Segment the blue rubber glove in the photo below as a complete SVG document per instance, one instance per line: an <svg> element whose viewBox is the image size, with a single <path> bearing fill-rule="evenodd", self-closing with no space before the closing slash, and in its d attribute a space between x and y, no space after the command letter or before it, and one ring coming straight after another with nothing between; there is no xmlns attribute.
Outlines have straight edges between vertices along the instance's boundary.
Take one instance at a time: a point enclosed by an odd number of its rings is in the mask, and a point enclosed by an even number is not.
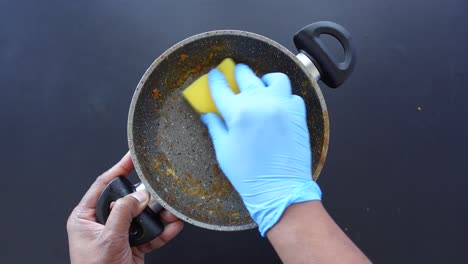
<svg viewBox="0 0 468 264"><path fill-rule="evenodd" d="M260 233L263 237L269 229L276 224L287 207L292 204L302 202L321 199L321 192L319 187L312 179L312 161L308 130L306 122L306 111L305 104L301 97L292 94L291 85L288 77L282 73L273 73L267 74L261 79L246 65L238 64L235 69L236 80L241 92L236 95L230 90L222 73L215 69L209 72L209 82L211 95L222 117L212 113L202 115L202 120L207 127L212 138L218 162L221 168L240 195L253 220L258 224Z"/></svg>

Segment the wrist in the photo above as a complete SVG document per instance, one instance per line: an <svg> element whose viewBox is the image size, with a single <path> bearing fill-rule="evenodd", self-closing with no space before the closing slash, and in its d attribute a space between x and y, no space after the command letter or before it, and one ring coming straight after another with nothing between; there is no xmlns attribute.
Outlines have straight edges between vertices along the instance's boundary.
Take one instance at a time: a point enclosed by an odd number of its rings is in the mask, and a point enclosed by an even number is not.
<svg viewBox="0 0 468 264"><path fill-rule="evenodd" d="M286 209L293 204L317 200L321 200L321 189L315 181L309 180L311 181L302 182L294 186L288 186L288 188L276 188L276 190L269 193L264 193L268 195L259 203L247 201L244 198L244 202L251 216L258 225L259 231L263 237L266 233L266 232L277 223Z"/></svg>

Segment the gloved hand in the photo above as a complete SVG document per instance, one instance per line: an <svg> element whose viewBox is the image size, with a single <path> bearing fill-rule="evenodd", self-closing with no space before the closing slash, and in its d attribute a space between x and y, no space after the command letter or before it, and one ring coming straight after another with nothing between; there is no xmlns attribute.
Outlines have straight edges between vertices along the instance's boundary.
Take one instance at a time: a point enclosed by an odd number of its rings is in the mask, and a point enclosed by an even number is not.
<svg viewBox="0 0 468 264"><path fill-rule="evenodd" d="M321 192L319 187L312 179L312 161L308 130L306 122L306 111L304 102L301 97L292 94L291 85L288 77L282 73L272 73L264 75L262 79L258 78L255 74L247 65L239 64L235 70L236 80L241 92L236 95L230 90L222 73L215 69L209 72L209 82L211 95L222 117L212 113L202 115L202 120L207 127L212 138L218 162L222 170L229 179L242 198L245 205L253 219L258 225L262 237L278 221L286 208L291 204L308 201L321 199Z"/></svg>

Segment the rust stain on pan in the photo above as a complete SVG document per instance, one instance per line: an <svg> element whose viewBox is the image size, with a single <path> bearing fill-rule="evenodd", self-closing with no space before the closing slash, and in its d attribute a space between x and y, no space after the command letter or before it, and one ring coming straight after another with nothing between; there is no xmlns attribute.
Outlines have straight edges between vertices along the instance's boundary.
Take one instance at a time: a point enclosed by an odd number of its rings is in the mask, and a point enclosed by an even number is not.
<svg viewBox="0 0 468 264"><path fill-rule="evenodd" d="M157 100L159 98L160 92L158 88L154 88L152 91L152 95L154 100Z"/></svg>
<svg viewBox="0 0 468 264"><path fill-rule="evenodd" d="M228 219L229 223L235 225L241 224L249 220L237 210L226 210L222 208L223 199L222 198L234 191L233 187L223 174L217 165L213 166L213 180L208 184L204 185L199 181L193 177L191 173L187 171L182 176L177 174L172 164L168 159L165 154L161 153L153 160L154 169L160 175L156 180L160 182L159 177L167 177L162 181L170 184L172 190L179 190L183 195L177 192L173 192L165 197L168 203L172 203L189 195L192 199L184 199L185 205L195 209L208 206L207 211L209 216L219 218ZM200 215L197 220L202 221L208 221L208 216Z"/></svg>
<svg viewBox="0 0 468 264"><path fill-rule="evenodd" d="M211 51L202 62L196 65L192 68L182 73L175 83L173 88L178 88L184 85L188 78L192 77L194 75L199 75L205 68L210 67L215 54ZM210 46L210 49L217 51L223 50L224 46L225 45L221 45L219 46ZM185 54L181 54L187 56L188 59L189 55Z"/></svg>
<svg viewBox="0 0 468 264"><path fill-rule="evenodd" d="M211 50L215 51L219 51L223 50L226 46L225 44L212 44L214 45L210 45L209 48Z"/></svg>
<svg viewBox="0 0 468 264"><path fill-rule="evenodd" d="M184 53L180 55L180 60L182 61L184 61L190 56Z"/></svg>
<svg viewBox="0 0 468 264"><path fill-rule="evenodd" d="M180 190L185 193L196 198L199 198L205 201L210 201L215 196L221 198L227 195L228 193L233 191L233 187L222 173L217 165L213 166L213 178L211 182L205 186L201 184L198 180L194 178L190 172L186 171L183 176L179 176L176 172L172 164L162 152L153 160L154 168L160 175L164 175L167 177L171 177L172 187Z"/></svg>
<svg viewBox="0 0 468 264"><path fill-rule="evenodd" d="M233 186L231 184L227 178L223 175L218 165L215 164L213 167L213 178L211 186L210 184L210 188L209 192L219 197L224 197L234 190Z"/></svg>

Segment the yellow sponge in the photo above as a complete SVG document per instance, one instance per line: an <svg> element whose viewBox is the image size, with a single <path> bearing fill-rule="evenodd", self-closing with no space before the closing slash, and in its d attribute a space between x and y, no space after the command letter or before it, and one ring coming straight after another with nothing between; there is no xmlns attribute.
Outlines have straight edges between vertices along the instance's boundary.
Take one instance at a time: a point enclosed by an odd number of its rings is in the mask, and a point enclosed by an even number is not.
<svg viewBox="0 0 468 264"><path fill-rule="evenodd" d="M210 92L208 80L208 76L209 75L205 74L198 79L185 89L182 93L184 97L196 111L200 114L212 112L219 114L215 104L212 99ZM236 82L235 77L234 71L235 67L235 62L230 58L225 58L216 68L222 72L226 79L230 88L235 94L239 94L239 89Z"/></svg>

